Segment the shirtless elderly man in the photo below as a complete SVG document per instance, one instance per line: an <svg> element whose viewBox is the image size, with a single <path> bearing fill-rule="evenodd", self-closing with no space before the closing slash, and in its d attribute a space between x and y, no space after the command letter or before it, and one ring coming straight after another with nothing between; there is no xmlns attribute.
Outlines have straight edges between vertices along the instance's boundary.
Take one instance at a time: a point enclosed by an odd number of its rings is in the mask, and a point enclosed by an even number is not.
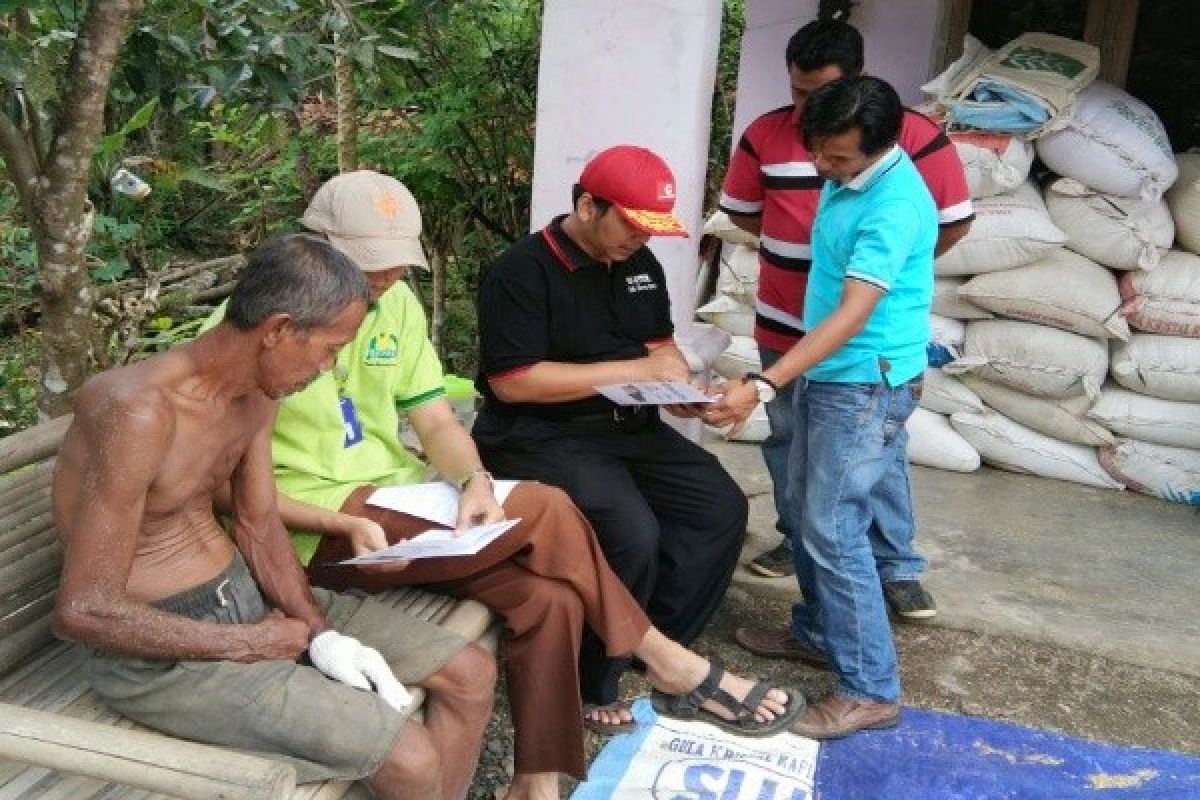
<svg viewBox="0 0 1200 800"><path fill-rule="evenodd" d="M141 363L97 375L78 394L75 419L61 450L54 482L54 515L66 546L55 619L57 633L88 646L87 674L93 689L120 713L152 727L186 738L258 752L295 764L300 782L331 778L366 779L380 798L464 798L492 707L495 668L490 654L447 630L362 597L310 588L277 513L270 445L277 400L311 382L355 334L371 297L366 279L353 263L326 242L299 234L270 242L252 256L232 294L227 321L184 346ZM406 693L397 679L429 690L424 723L410 719ZM229 534L214 517L214 496L228 482L232 491Z"/></svg>

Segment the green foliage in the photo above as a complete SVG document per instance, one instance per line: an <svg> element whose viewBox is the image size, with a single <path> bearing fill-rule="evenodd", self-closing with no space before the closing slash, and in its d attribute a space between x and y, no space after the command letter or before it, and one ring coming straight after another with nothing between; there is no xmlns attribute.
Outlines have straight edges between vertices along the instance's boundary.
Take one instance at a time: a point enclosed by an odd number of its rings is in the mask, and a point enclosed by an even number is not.
<svg viewBox="0 0 1200 800"><path fill-rule="evenodd" d="M36 424L37 420L37 369L33 365L37 363L39 352L36 334L0 338L0 437Z"/></svg>
<svg viewBox="0 0 1200 800"><path fill-rule="evenodd" d="M129 247L137 240L141 232L141 225L136 222L122 222L113 217L97 213L93 226L93 234L88 245L89 253L95 261L90 271L93 278L100 282L110 282L125 276L131 270L128 255Z"/></svg>
<svg viewBox="0 0 1200 800"><path fill-rule="evenodd" d="M353 62L358 106L360 165L396 175L412 189L424 211L426 251L445 271L440 350L450 371L473 374L476 345L474 298L480 272L494 256L528 229L542 3L532 0L474 0L468 3L410 0L388 3L350 3L328 0L154 0L136 22L117 67L88 194L97 212L87 259L94 281L108 282L152 272L171 262L245 252L275 233L294 230L311 192L337 170L332 64L341 52ZM0 0L0 14L18 8L9 25L0 19L0 111L19 121L13 87L20 84L44 111L56 110L70 46L86 5L42 0ZM744 0L725 0L709 163L709 198L716 191L728 161ZM37 275L33 243L9 185L0 181L0 320L11 300L30 302ZM28 403L19 425L28 424L37 383L23 365L36 363L36 337L2 339L14 329L0 327L0 427L15 419L5 405ZM140 330L148 350L159 350L193 335L196 322L182 309L151 313ZM139 201L112 191L109 177L122 166L149 183L152 193ZM434 302L429 274L422 274L417 289L428 307Z"/></svg>
<svg viewBox="0 0 1200 800"><path fill-rule="evenodd" d="M705 198L705 208L714 209L728 163L732 145L732 131L737 89L741 41L745 26L745 0L724 0L716 79L714 89L712 126L710 137Z"/></svg>

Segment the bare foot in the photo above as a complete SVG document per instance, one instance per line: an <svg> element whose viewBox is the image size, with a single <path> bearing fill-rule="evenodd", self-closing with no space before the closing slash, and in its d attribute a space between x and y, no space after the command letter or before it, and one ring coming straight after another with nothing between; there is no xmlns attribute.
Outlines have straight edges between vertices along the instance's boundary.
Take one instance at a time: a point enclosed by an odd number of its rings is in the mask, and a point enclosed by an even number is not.
<svg viewBox="0 0 1200 800"><path fill-rule="evenodd" d="M630 706L627 701L618 701L605 705L589 705L584 707L583 719L588 722L594 723L600 726L617 726L634 724L634 718Z"/></svg>
<svg viewBox="0 0 1200 800"><path fill-rule="evenodd" d="M647 666L647 677L655 688L668 694L684 694L696 688L707 676L710 666L709 662L697 654L670 640L652 627L637 654ZM769 722L788 711L789 694L779 689L770 689L755 711L755 719L761 723ZM719 683L720 688L739 700L744 700L754 686L754 682L725 671ZM734 712L713 699L702 704L706 710L727 720L736 719Z"/></svg>
<svg viewBox="0 0 1200 800"><path fill-rule="evenodd" d="M545 772L543 773L519 773L515 774L511 785L504 790L497 790L495 794L496 800L559 800L559 773Z"/></svg>

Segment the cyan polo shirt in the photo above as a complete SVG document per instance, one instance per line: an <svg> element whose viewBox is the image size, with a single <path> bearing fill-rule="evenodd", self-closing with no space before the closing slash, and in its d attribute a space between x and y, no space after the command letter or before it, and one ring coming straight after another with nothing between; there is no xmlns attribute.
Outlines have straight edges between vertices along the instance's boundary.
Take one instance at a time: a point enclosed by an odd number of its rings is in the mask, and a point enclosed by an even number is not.
<svg viewBox="0 0 1200 800"><path fill-rule="evenodd" d="M907 155L895 146L873 166L845 184L828 180L823 187L812 231L812 261L804 312L805 329L810 331L838 309L846 280L861 281L879 289L883 294L863 329L832 355L806 372L808 380L841 383L886 383L895 387L920 375L925 368L933 287L933 256L938 233L938 210L921 176Z"/></svg>

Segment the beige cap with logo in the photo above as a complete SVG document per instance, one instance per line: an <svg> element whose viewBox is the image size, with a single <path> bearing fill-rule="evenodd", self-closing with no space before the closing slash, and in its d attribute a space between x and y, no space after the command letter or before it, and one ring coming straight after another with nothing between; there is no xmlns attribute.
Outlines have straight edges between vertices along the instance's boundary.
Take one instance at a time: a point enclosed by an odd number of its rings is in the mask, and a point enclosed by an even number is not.
<svg viewBox="0 0 1200 800"><path fill-rule="evenodd" d="M322 185L313 198L301 219L301 223L308 229L325 235L331 243L350 257L363 271L372 272L403 266L417 266L428 269L428 263L420 241L422 224L420 210L410 191L397 179L369 170L359 170L338 175Z"/></svg>

